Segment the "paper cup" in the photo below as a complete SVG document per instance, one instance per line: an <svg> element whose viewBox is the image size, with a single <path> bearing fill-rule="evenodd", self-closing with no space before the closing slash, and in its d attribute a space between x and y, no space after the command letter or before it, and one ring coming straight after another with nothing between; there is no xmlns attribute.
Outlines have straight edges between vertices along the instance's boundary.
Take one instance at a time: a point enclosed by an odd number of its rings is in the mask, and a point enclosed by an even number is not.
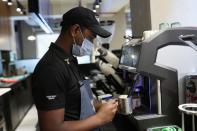
<svg viewBox="0 0 197 131"><path fill-rule="evenodd" d="M118 97L119 107L119 113L121 114L128 115L132 113L132 102L131 97L128 97L128 95L121 95Z"/></svg>

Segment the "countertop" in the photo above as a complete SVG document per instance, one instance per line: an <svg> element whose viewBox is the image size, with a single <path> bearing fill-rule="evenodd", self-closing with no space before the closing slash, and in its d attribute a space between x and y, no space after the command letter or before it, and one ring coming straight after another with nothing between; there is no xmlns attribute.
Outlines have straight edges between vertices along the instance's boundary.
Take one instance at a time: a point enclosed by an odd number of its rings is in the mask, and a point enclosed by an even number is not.
<svg viewBox="0 0 197 131"><path fill-rule="evenodd" d="M5 94L11 90L11 88L0 88L0 96L4 95Z"/></svg>
<svg viewBox="0 0 197 131"><path fill-rule="evenodd" d="M25 75L20 75L8 77L0 77L0 96L1 96L6 93L10 91L12 89L12 85L13 85L27 78L30 74L23 74Z"/></svg>

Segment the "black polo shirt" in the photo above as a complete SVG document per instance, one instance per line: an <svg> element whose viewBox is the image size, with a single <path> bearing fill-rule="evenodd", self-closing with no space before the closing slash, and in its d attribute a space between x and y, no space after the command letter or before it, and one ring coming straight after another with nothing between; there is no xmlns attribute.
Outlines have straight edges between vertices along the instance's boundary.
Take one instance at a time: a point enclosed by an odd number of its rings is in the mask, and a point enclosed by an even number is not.
<svg viewBox="0 0 197 131"><path fill-rule="evenodd" d="M77 66L77 59L72 56L73 55L67 54L65 53L62 48L53 43L52 43L49 48L49 49L43 57L39 62L36 67L33 74L33 89L32 89L34 101L36 106L38 110L51 110L55 109L64 108L65 110L65 120L79 120L80 116L80 106L81 108L80 102L81 104L80 95L80 88L78 82L80 79L80 77Z"/></svg>

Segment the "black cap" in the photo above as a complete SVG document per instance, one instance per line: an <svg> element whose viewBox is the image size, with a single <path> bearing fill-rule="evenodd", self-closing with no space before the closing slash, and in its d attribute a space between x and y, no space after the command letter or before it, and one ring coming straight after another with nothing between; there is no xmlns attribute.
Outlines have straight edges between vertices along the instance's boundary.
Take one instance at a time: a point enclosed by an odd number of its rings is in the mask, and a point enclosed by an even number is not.
<svg viewBox="0 0 197 131"><path fill-rule="evenodd" d="M96 18L97 15L92 10L82 7L76 7L72 9L67 12L63 15L63 20L60 25L62 26L78 24L86 27L92 31L94 33L104 38L106 38L112 35L111 34L111 33L102 28Z"/></svg>

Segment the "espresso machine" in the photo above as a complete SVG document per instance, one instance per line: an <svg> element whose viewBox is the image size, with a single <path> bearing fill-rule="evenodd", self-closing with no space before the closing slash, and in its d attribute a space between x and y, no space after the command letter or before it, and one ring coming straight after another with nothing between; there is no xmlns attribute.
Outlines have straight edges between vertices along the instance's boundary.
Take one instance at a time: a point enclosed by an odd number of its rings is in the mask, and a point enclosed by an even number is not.
<svg viewBox="0 0 197 131"><path fill-rule="evenodd" d="M152 112L148 112L144 111L144 113L136 114L132 114L126 117L129 122L130 122L130 126L137 131L158 131L166 129L171 130L169 129L173 129L176 131L181 131L181 113L177 107L181 104L185 102L180 99L184 97L184 89L180 88L179 83L180 78L176 64L180 62L184 62L185 61L178 61L178 59L170 57L167 57L170 51L164 48L172 47L172 54L181 54L176 56L181 58L179 59L183 59L185 51L183 53L181 49L179 53L178 47L183 47L183 51L185 48L189 48L188 54L192 54L193 59L187 59L192 63L194 63L193 67L196 69L195 61L196 57L196 43L192 44L188 44L183 41L192 38L193 40L192 36L197 36L197 28L191 28L183 27L181 28L175 28L163 30L159 32L145 40L141 42L141 46L138 52L138 59L135 60L135 66L131 65L127 65L128 67L124 69L130 71L135 71L146 76L150 76L153 81L151 92L152 106L153 104ZM191 76L189 80L190 91L195 95L194 84L190 84L195 81L195 76ZM182 66L185 66L184 69L189 67L188 64L182 64ZM165 63L174 63L171 65L166 67ZM133 68L128 68L130 66Z"/></svg>

